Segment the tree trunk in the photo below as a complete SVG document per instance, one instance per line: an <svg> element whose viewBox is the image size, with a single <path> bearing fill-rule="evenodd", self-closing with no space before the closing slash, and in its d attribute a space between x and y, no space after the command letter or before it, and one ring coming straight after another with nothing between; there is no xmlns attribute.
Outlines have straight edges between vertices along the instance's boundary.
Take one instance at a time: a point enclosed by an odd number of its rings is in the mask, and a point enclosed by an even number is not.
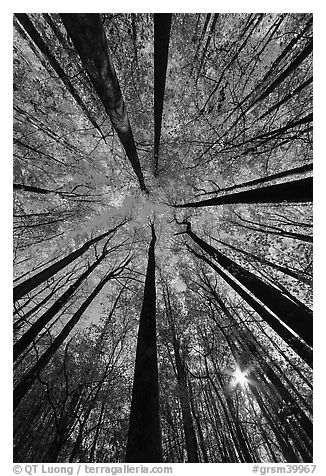
<svg viewBox="0 0 326 476"><path fill-rule="evenodd" d="M199 437L200 447L203 457L204 462L208 464L209 461L206 448L204 436L202 428L200 419L197 413L197 410L196 405L193 400L193 396L191 394L191 387L189 384L190 398L191 408L196 424Z"/></svg>
<svg viewBox="0 0 326 476"><path fill-rule="evenodd" d="M243 115L250 110L252 110L255 105L265 99L268 95L272 93L276 87L282 83L311 53L313 49L312 42L310 38L303 50L299 53L296 56L291 62L277 77L266 89L259 97L255 99L253 103L248 106L243 112L242 115ZM262 83L264 83L265 78L268 73L267 72L264 79L263 77Z"/></svg>
<svg viewBox="0 0 326 476"><path fill-rule="evenodd" d="M121 90L111 57L109 53L106 36L100 14L61 14L60 17L80 57L82 63L118 135L125 150L127 156L138 179L141 190L147 192L128 116L126 106L123 100Z"/></svg>
<svg viewBox="0 0 326 476"><path fill-rule="evenodd" d="M51 66L58 75L62 81L69 92L75 100L78 105L86 115L88 119L91 123L98 131L103 139L105 140L103 133L93 117L91 115L78 93L75 89L64 71L56 59L52 54L50 50L38 32L29 18L27 14L23 13L14 14L16 17L27 32L33 41L39 49L49 62Z"/></svg>
<svg viewBox="0 0 326 476"><path fill-rule="evenodd" d="M263 114L256 120L259 121L268 115L275 110L278 109L285 103L290 99L292 98L312 83L313 78L311 76L309 79L304 82L299 86L292 92L287 95L286 96L271 107Z"/></svg>
<svg viewBox="0 0 326 476"><path fill-rule="evenodd" d="M39 317L37 321L26 331L14 345L14 360L15 362L18 358L27 348L32 342L38 334L51 320L69 300L79 287L99 264L103 261L108 251L104 251L99 259L92 264L64 293L43 315Z"/></svg>
<svg viewBox="0 0 326 476"><path fill-rule="evenodd" d="M187 226L186 233L207 253L222 267L232 275L256 297L274 313L278 316L278 318L288 326L295 332L310 346L312 346L313 338L312 319L312 315L301 308L285 296L280 293L277 289L267 284L252 273L243 268L198 237L195 233L191 231L191 226L189 222L184 222Z"/></svg>
<svg viewBox="0 0 326 476"><path fill-rule="evenodd" d="M280 179L285 178L292 177L296 178L297 175L301 176L312 173L313 169L313 165L314 164L310 163L305 165L288 170L287 170L270 175L261 178L248 181L241 184L237 184L224 188L221 192L228 192L234 190L237 192L241 189L256 185L260 186L264 184L271 185L275 179ZM205 195L209 195L216 194L217 190L212 192L205 193Z"/></svg>
<svg viewBox="0 0 326 476"><path fill-rule="evenodd" d="M94 244L113 233L126 222L123 222L112 229L88 241L81 247L77 250L41 271L35 275L16 286L14 288L13 292L14 302L16 301L53 276L72 262L82 255Z"/></svg>
<svg viewBox="0 0 326 476"><path fill-rule="evenodd" d="M188 386L185 365L181 357L180 350L180 340L176 334L176 330L174 325L172 307L170 299L170 294L168 285L165 283L166 296L163 288L163 295L165 303L166 311L172 335L172 342L176 367L176 373L178 385L178 394L181 406L183 425L188 462L193 463L199 463L197 438L196 437L191 410L191 398Z"/></svg>
<svg viewBox="0 0 326 476"><path fill-rule="evenodd" d="M169 41L171 25L171 14L154 13L154 167L155 165L154 174L157 175L158 169L158 162L161 130L164 96L168 57Z"/></svg>
<svg viewBox="0 0 326 476"><path fill-rule="evenodd" d="M131 261L128 258L120 267L109 273L104 277L75 313L52 343L41 357L37 361L33 367L25 374L17 385L14 390L14 409L16 408L29 389L33 384L38 375L45 367L79 321L83 314L108 281L119 275L124 268Z"/></svg>
<svg viewBox="0 0 326 476"><path fill-rule="evenodd" d="M184 365L181 358L179 348L179 344L175 338L173 344L177 373L177 377L179 389L179 394L182 412L183 420L183 424L185 435L186 451L187 449L188 461L190 463L199 463L196 434L194 428L190 405L189 393Z"/></svg>
<svg viewBox="0 0 326 476"><path fill-rule="evenodd" d="M126 462L138 462L147 463L162 462L162 448L160 422L159 405L158 370L157 361L156 328L156 299L155 276L155 254L154 250L156 239L154 225L151 225L152 233L152 238L149 249L148 262L144 292L144 296L140 319L136 354L136 358L129 425L128 438L126 454Z"/></svg>
<svg viewBox="0 0 326 476"><path fill-rule="evenodd" d="M285 458L288 463L298 463L298 458L296 454L293 450L291 446L288 442L283 436L282 432L276 426L272 418L261 397L257 388L253 385L249 385L251 390L259 406L261 411L272 430L276 438L280 448Z"/></svg>
<svg viewBox="0 0 326 476"><path fill-rule="evenodd" d="M248 225L244 225L240 223L235 222L236 225L246 229L258 232L280 236L287 238L290 238L305 242L312 243L313 241L313 236L298 233L286 231L276 227L270 225L256 224L258 223L254 223L259 226L265 226L266 228L267 229L260 228L256 228ZM273 231L275 230L281 230L279 231Z"/></svg>
<svg viewBox="0 0 326 476"><path fill-rule="evenodd" d="M180 208L212 206L225 204L244 203L274 203L289 202L293 203L300 202L312 202L313 196L313 179L309 177L299 180L266 186L236 193L227 194L198 202L194 202L178 205L174 205L175 208Z"/></svg>
<svg viewBox="0 0 326 476"><path fill-rule="evenodd" d="M284 266L279 265L268 260L264 258L257 256L245 251L219 240L215 239L215 240L223 245L228 247L252 259L268 266L275 269L304 283L311 285L313 281L304 274L304 273L294 269L290 269Z"/></svg>
<svg viewBox="0 0 326 476"><path fill-rule="evenodd" d="M312 368L312 349L302 342L293 334L267 309L263 306L239 285L235 280L230 278L225 272L204 256L193 251L194 255L203 260L210 266L234 289L259 315L263 319L271 326L274 330L297 354Z"/></svg>

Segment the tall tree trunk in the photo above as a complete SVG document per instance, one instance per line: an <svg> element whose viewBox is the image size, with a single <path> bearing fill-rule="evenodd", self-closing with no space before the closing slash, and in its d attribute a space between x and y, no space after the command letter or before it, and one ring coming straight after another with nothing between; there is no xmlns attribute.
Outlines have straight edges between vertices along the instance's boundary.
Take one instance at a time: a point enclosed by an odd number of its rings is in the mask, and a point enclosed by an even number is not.
<svg viewBox="0 0 326 476"><path fill-rule="evenodd" d="M180 353L180 339L178 338L174 324L172 306L170 298L169 286L165 282L165 289L163 289L163 295L165 303L166 311L172 335L172 342L176 367L176 373L178 384L178 393L181 406L182 415L185 438L186 449L189 463L199 463L197 438L196 437L191 410L191 398L188 386L185 365Z"/></svg>
<svg viewBox="0 0 326 476"><path fill-rule="evenodd" d="M259 121L268 115L275 110L278 109L285 103L290 99L297 95L300 92L312 83L313 79L314 78L310 77L300 85L292 92L288 94L275 104L271 107L263 114L257 119L257 123Z"/></svg>
<svg viewBox="0 0 326 476"><path fill-rule="evenodd" d="M205 440L201 422L197 410L196 404L193 399L192 388L191 390L191 385L188 381L188 386L190 394L190 401L192 413L194 417L196 424L199 437L200 447L203 457L204 462L208 464L209 461L206 448Z"/></svg>
<svg viewBox="0 0 326 476"><path fill-rule="evenodd" d="M62 192L59 192L46 189L38 187L21 184L14 183L13 185L13 189L16 190L20 190L25 191L42 194L58 194L60 197L62 194Z"/></svg>
<svg viewBox="0 0 326 476"><path fill-rule="evenodd" d="M106 397L102 402L100 414L97 422L96 429L91 449L90 454L88 460L88 462L92 463L92 462L96 463L97 462L95 458L97 442L99 435L101 427L101 425L104 413L106 406Z"/></svg>
<svg viewBox="0 0 326 476"><path fill-rule="evenodd" d="M248 225L244 225L240 223L236 222L234 222L236 225L246 229L267 234L270 234L283 237L290 238L309 243L313 243L313 238L312 236L299 233L292 232L280 229L280 228L269 225L260 224L254 223L256 225L262 227L262 226L266 227L266 229L260 228L256 228Z"/></svg>
<svg viewBox="0 0 326 476"><path fill-rule="evenodd" d="M266 308L255 299L233 279L232 279L219 267L209 260L204 256L192 251L197 257L203 260L217 272L249 305L262 317L287 344L312 368L312 352L311 348L301 341L293 334Z"/></svg>
<svg viewBox="0 0 326 476"><path fill-rule="evenodd" d="M174 205L175 208L182 208L212 206L225 204L244 203L272 203L291 202L291 203L312 201L313 197L313 179L309 177L299 180L266 186L236 193L227 194L198 202L192 202L179 205Z"/></svg>
<svg viewBox="0 0 326 476"><path fill-rule="evenodd" d="M94 244L113 233L127 222L124 221L112 229L88 241L81 247L60 260L49 266L35 275L14 287L13 293L14 301L16 301L53 276L72 262L82 255Z"/></svg>
<svg viewBox="0 0 326 476"><path fill-rule="evenodd" d="M171 19L172 15L167 13L154 13L154 174L157 175L158 171L158 164L161 129L165 88L169 43L171 24Z"/></svg>
<svg viewBox="0 0 326 476"><path fill-rule="evenodd" d="M258 185L258 186L265 185L263 184L269 185L273 184L273 181L277 179L288 178L294 177L294 180L298 176L304 176L307 174L311 174L313 170L313 165L314 164L310 163L305 165L273 174L268 176L257 179L252 180L238 184L233 185L225 188L221 192L227 192L235 190L237 192L242 189L245 188ZM205 195L214 195L219 192L213 191L205 193Z"/></svg>
<svg viewBox="0 0 326 476"><path fill-rule="evenodd" d="M179 394L182 412L183 422L183 426L185 434L185 438L186 448L189 463L198 463L199 461L197 444L197 440L192 417L190 403L189 393L184 365L181 358L180 353L180 348L179 344L175 338L173 344L177 373L177 377L179 389Z"/></svg>
<svg viewBox="0 0 326 476"><path fill-rule="evenodd" d="M105 138L99 126L88 110L77 91L75 89L64 71L34 26L32 22L29 18L27 14L23 13L14 14L28 34L48 61L54 70L62 81L69 92L75 100L93 126L97 129L101 136L105 142Z"/></svg>
<svg viewBox="0 0 326 476"><path fill-rule="evenodd" d="M292 447L289 443L284 437L282 433L273 420L257 388L249 383L250 388L259 406L261 411L267 422L271 428L275 436L281 450L285 458L288 463L298 463L298 458Z"/></svg>
<svg viewBox="0 0 326 476"><path fill-rule="evenodd" d="M312 315L301 308L285 296L280 293L277 289L267 284L255 275L225 256L216 249L201 239L191 230L191 226L189 222L184 222L187 226L186 233L207 253L222 267L226 270L233 276L255 296L269 308L273 312L278 316L278 318L288 326L302 338L308 345L312 346L313 337L312 326Z"/></svg>
<svg viewBox="0 0 326 476"><path fill-rule="evenodd" d="M162 448L159 407L159 394L156 337L156 298L155 275L155 251L154 251L156 239L154 227L152 223L152 237L149 249L147 270L145 283L143 303L140 318L136 355L134 378L126 455L126 462L141 462L145 463L162 462Z"/></svg>
<svg viewBox="0 0 326 476"><path fill-rule="evenodd" d="M16 361L21 354L25 351L39 333L52 319L69 300L79 287L99 264L103 261L106 256L107 252L105 249L101 256L79 277L47 311L41 316L37 320L20 338L14 345L14 361Z"/></svg>
<svg viewBox="0 0 326 476"><path fill-rule="evenodd" d="M264 100L267 96L273 92L275 88L281 84L288 76L292 74L301 63L311 54L313 49L312 41L310 38L306 45L301 52L299 52L291 62L277 77L262 93L262 94L255 99L242 113L243 116L248 111L253 109L255 105ZM266 77L268 73L267 72L264 78L263 77L262 83L264 83Z"/></svg>
<svg viewBox="0 0 326 476"><path fill-rule="evenodd" d="M197 82L203 66L205 61L206 54L213 34L215 29L216 24L219 14L214 14L209 33L201 56L201 60L199 66L196 78L196 82Z"/></svg>
<svg viewBox="0 0 326 476"><path fill-rule="evenodd" d="M304 283L311 285L312 280L303 273L295 269L290 269L286 267L270 261L262 257L258 256L252 254L220 240L214 239L215 240L223 245L228 247L252 259L268 266L275 269Z"/></svg>
<svg viewBox="0 0 326 476"><path fill-rule="evenodd" d="M17 385L14 390L14 409L16 408L29 389L33 384L38 375L45 367L76 325L86 310L108 281L119 275L128 264L130 261L130 257L120 266L113 271L107 274L100 282L75 313L45 352L37 361L31 369L25 374Z"/></svg>
<svg viewBox="0 0 326 476"><path fill-rule="evenodd" d="M138 179L141 190L147 192L128 116L126 106L124 102L112 59L109 53L106 36L100 14L88 13L90 14L61 14L61 19L80 57L82 63L100 99L125 150L127 156Z"/></svg>

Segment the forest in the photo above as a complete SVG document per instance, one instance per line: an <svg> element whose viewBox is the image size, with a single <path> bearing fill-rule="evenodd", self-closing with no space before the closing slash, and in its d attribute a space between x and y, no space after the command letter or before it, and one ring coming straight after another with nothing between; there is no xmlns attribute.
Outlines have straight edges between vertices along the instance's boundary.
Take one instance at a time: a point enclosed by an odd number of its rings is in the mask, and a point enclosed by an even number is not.
<svg viewBox="0 0 326 476"><path fill-rule="evenodd" d="M13 457L15 462L124 463L306 463L313 462L312 389L312 190L312 13L64 13L16 13L13 17L14 118L13 199L14 317L13 321L14 391Z"/></svg>

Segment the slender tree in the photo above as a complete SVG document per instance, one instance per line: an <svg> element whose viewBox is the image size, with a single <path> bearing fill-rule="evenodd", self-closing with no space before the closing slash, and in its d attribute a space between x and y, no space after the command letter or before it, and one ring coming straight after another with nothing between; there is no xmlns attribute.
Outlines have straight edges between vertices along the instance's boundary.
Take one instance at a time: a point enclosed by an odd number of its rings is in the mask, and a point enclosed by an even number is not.
<svg viewBox="0 0 326 476"><path fill-rule="evenodd" d="M77 324L84 313L95 298L100 292L109 280L119 276L132 259L128 257L121 265L108 273L100 282L74 314L59 334L53 341L49 347L33 366L22 378L14 389L14 409L16 408L29 389L33 384L39 372L41 372L49 362L55 353L63 343Z"/></svg>
<svg viewBox="0 0 326 476"><path fill-rule="evenodd" d="M308 345L312 346L312 315L308 313L291 300L284 296L275 288L267 284L252 273L243 268L210 245L201 239L192 231L190 222L185 221L182 223L186 224L186 233L207 253L221 266L231 274L273 312L278 316L278 318L288 326L302 338Z"/></svg>
<svg viewBox="0 0 326 476"><path fill-rule="evenodd" d="M99 242L104 238L114 234L118 229L126 223L126 219L112 229L88 241L81 247L60 260L49 266L35 275L29 278L23 282L14 287L13 294L14 302L21 298L38 286L47 280L66 267L75 260L79 257L83 255L91 246Z"/></svg>
<svg viewBox="0 0 326 476"><path fill-rule="evenodd" d="M286 327L283 325L279 319L256 299L243 288L236 281L223 271L222 267L218 266L207 258L206 256L199 254L192 249L193 254L204 261L216 271L239 295L241 297L262 317L292 349L312 368L312 352L311 348L299 339Z"/></svg>
<svg viewBox="0 0 326 476"><path fill-rule="evenodd" d="M171 14L154 14L154 159L155 175L157 174L158 170L159 149L160 143L161 129L163 109L164 95L166 78L166 74L168 58L169 43L171 24Z"/></svg>
<svg viewBox="0 0 326 476"><path fill-rule="evenodd" d="M192 202L179 205L174 205L175 208L185 208L194 207L213 206L225 204L244 203L270 203L293 202L312 202L313 196L313 178L304 178L301 179L252 189L236 193L226 194L206 200L203 200L199 202Z"/></svg>
<svg viewBox="0 0 326 476"><path fill-rule="evenodd" d="M69 300L81 285L93 271L97 267L98 267L105 258L108 252L108 251L105 247L100 257L80 275L78 279L63 293L61 297L56 300L45 313L40 316L37 320L18 340L14 345L13 349L14 351L14 361L16 361L19 357L27 348L31 344L35 338L62 308Z"/></svg>
<svg viewBox="0 0 326 476"><path fill-rule="evenodd" d="M138 179L141 190L147 192L128 116L126 106L124 102L112 59L109 53L106 36L100 14L61 14L62 21L80 57L82 63L110 119L114 128L118 135L125 150L127 156Z"/></svg>
<svg viewBox="0 0 326 476"><path fill-rule="evenodd" d="M305 283L311 285L312 283L312 279L301 271L283 266L268 260L260 256L254 255L254 254L238 248L232 245L216 239L214 237L214 240L231 249L248 257L249 261L254 260L266 265L291 277L297 280Z"/></svg>
<svg viewBox="0 0 326 476"><path fill-rule="evenodd" d="M304 177L306 174L309 175L312 173L313 167L312 163L281 172L264 177L237 184L224 188L223 192L237 191L236 192L240 191L244 188L249 188L253 187L257 185L258 187L266 185L267 186L272 184L274 180L278 179L289 178L297 178L301 176ZM220 189L209 192L204 191L203 195L210 195L215 194L221 190Z"/></svg>
<svg viewBox="0 0 326 476"><path fill-rule="evenodd" d="M188 388L187 375L185 363L182 358L180 349L181 345L180 339L177 334L175 327L169 288L166 282L163 291L165 305L167 318L170 326L175 363L179 392L178 393L180 400L185 438L186 449L189 463L198 463L199 461L197 438L195 432L191 409L190 393Z"/></svg>
<svg viewBox="0 0 326 476"><path fill-rule="evenodd" d="M38 32L30 19L27 14L23 13L14 14L18 20L24 28L30 37L37 46L44 56L48 61L63 83L71 95L75 100L93 126L97 129L101 136L105 142L105 138L102 131L100 127L92 116L79 94L74 87L71 82L69 78L55 57L51 52L49 47L44 41L41 36Z"/></svg>
<svg viewBox="0 0 326 476"><path fill-rule="evenodd" d="M156 237L153 223L151 225L152 237L149 249L147 270L145 283L143 303L140 318L137 345L134 377L126 454L126 462L141 462L145 463L162 462L162 449L159 408L159 395L158 378L156 332L156 297L155 274L155 247Z"/></svg>

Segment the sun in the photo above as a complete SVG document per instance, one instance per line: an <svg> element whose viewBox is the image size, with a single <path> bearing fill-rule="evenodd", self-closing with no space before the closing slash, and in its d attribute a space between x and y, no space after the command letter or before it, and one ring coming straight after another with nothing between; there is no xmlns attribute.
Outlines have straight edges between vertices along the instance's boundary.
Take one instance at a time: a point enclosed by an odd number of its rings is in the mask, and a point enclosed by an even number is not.
<svg viewBox="0 0 326 476"><path fill-rule="evenodd" d="M232 376L234 380L234 386L235 386L239 384L244 389L248 382L246 375L247 375L247 370L245 371L241 371L241 369L237 366L233 373L232 371Z"/></svg>

